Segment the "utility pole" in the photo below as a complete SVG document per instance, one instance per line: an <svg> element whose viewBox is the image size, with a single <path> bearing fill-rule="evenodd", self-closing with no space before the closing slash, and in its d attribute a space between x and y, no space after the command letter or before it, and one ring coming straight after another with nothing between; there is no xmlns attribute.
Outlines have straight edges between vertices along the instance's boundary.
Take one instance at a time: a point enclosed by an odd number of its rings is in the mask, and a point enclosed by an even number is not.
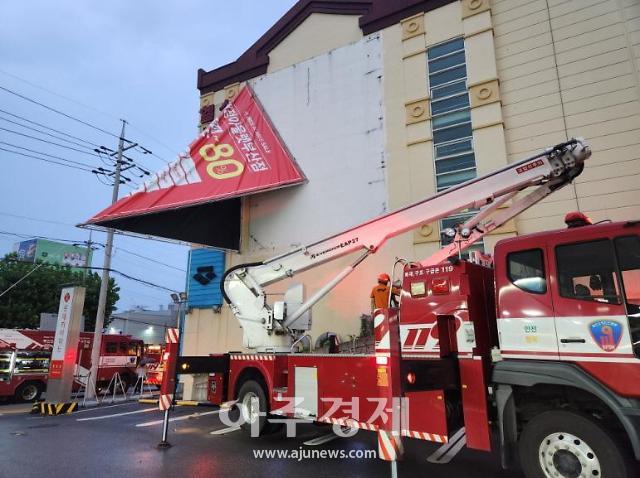
<svg viewBox="0 0 640 478"><path fill-rule="evenodd" d="M90 399L95 398L95 394L101 346L102 334L102 330L104 326L105 313L109 280L109 270L111 267L111 260L114 232L111 228L108 231L107 240L104 251L104 259L98 305L96 317L93 343L91 355L91 366L89 380L85 392L85 396ZM124 147L125 137L125 126L127 122L122 119L122 126L117 153L116 154L116 160L112 198L112 204L118 201L119 188L121 179L122 161L123 152L133 146Z"/></svg>

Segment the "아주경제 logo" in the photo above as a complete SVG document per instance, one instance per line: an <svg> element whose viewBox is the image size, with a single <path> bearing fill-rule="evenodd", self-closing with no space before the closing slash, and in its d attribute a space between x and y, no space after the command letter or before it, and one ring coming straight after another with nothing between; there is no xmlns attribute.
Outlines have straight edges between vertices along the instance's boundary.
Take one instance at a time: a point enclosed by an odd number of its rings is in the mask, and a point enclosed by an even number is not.
<svg viewBox="0 0 640 478"><path fill-rule="evenodd" d="M619 322L608 320L594 321L590 326L590 332L597 345L604 351L609 352L616 350L621 340L623 329Z"/></svg>

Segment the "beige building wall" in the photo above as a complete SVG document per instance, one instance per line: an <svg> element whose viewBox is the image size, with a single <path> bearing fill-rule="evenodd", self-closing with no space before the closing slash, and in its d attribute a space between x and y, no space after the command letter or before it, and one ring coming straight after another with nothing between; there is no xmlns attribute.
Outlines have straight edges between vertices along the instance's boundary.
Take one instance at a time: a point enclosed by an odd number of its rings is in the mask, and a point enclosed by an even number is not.
<svg viewBox="0 0 640 478"><path fill-rule="evenodd" d="M392 210L436 193L434 163L434 150L429 110L429 87L427 67L427 48L460 37L464 38L466 54L467 80L470 98L474 148L478 176L507 165L507 157L493 33L493 24L488 0L464 1L451 3L438 9L404 19L398 24L381 31L384 48L385 127L387 153L389 157L389 199ZM414 259L426 258L440 247L440 233L438 224L425 224L414 232L411 241L413 247L408 247L404 256ZM491 250L499 238L512 236L515 232L515 224L511 221L485 239L486 250Z"/></svg>
<svg viewBox="0 0 640 478"><path fill-rule="evenodd" d="M555 143L574 136L585 136L594 153L574 185L559 192L517 218L518 233L526 233L562 226L565 212L578 209L598 220L606 219L619 220L640 217L640 83L639 79L640 3L636 0L567 0L494 0L491 4L508 158L512 161L534 152L542 145Z"/></svg>
<svg viewBox="0 0 640 478"><path fill-rule="evenodd" d="M313 13L306 19L289 35L269 53L269 63L267 72L271 73L343 46L360 40L363 36L358 24L358 15L334 15L319 13Z"/></svg>

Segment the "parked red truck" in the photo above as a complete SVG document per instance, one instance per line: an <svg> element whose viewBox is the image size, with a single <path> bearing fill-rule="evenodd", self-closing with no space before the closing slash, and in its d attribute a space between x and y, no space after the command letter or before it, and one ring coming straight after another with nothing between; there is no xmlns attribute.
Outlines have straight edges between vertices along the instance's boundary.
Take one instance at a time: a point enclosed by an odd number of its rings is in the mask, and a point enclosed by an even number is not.
<svg viewBox="0 0 640 478"><path fill-rule="evenodd" d="M36 401L46 389L50 355L55 333L51 331L0 329L0 399L12 397L21 401ZM107 386L115 373L119 373L126 387L135 383L137 379L136 369L143 355L143 342L130 336L118 335L104 335L102 339L97 385L98 388ZM93 341L93 333L83 332L80 337L76 366L76 385L85 384L90 367L91 349Z"/></svg>

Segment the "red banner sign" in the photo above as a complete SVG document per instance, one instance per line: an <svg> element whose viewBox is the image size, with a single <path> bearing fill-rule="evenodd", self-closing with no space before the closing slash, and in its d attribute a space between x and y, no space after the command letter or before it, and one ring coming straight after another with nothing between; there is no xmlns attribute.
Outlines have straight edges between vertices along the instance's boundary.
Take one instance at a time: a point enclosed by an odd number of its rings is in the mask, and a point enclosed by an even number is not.
<svg viewBox="0 0 640 478"><path fill-rule="evenodd" d="M236 98L225 107L220 117L212 122L178 159L158 172L137 191L94 216L88 223L93 224L129 216L153 213L203 203L211 202L301 183L305 181L305 177L274 130L250 88L245 86Z"/></svg>

